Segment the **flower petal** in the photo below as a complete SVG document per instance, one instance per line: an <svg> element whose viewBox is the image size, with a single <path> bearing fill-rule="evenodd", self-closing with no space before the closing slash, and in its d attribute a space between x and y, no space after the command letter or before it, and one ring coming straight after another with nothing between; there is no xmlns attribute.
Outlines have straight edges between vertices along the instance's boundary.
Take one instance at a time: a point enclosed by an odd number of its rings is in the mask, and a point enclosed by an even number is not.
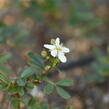
<svg viewBox="0 0 109 109"><path fill-rule="evenodd" d="M51 53L52 56L55 57L57 56L57 51L56 50L52 50Z"/></svg>
<svg viewBox="0 0 109 109"><path fill-rule="evenodd" d="M71 52L70 51L69 48L63 47L62 48L62 52L67 53Z"/></svg>
<svg viewBox="0 0 109 109"><path fill-rule="evenodd" d="M55 46L54 45L44 44L44 47L51 50L55 48Z"/></svg>
<svg viewBox="0 0 109 109"><path fill-rule="evenodd" d="M67 60L63 52L59 52L58 55L59 60L64 63L67 61Z"/></svg>
<svg viewBox="0 0 109 109"><path fill-rule="evenodd" d="M57 36L56 41L57 42L55 42L58 47L60 44L60 40Z"/></svg>

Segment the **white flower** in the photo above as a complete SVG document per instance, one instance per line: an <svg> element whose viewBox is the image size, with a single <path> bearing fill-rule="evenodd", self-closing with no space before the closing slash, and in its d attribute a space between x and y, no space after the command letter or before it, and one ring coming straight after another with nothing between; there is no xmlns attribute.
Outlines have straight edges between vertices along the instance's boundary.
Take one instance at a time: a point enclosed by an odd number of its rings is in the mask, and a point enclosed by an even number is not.
<svg viewBox="0 0 109 109"><path fill-rule="evenodd" d="M70 51L69 48L64 47L61 43L60 45L60 40L61 39L57 38L56 39L52 45L50 44L44 44L44 47L50 50L51 54L53 57L57 57L61 62L65 63L67 60L66 55L65 57L65 53L68 53Z"/></svg>

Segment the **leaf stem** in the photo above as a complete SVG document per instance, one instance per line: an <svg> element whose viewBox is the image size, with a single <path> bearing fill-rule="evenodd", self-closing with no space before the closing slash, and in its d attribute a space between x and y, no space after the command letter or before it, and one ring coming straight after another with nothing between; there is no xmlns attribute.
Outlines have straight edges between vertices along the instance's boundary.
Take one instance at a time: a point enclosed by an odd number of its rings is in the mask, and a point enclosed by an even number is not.
<svg viewBox="0 0 109 109"><path fill-rule="evenodd" d="M56 86L56 83L53 82L47 79L43 79L44 81L55 86Z"/></svg>

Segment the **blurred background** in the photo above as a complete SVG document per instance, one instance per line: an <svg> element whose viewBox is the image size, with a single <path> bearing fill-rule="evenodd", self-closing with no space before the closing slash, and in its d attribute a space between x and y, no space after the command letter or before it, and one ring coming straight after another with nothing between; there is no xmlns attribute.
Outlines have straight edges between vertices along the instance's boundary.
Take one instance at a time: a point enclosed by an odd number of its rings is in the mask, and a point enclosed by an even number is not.
<svg viewBox="0 0 109 109"><path fill-rule="evenodd" d="M68 106L73 106L74 109L109 109L109 45L108 47L109 39L109 0L0 0L0 57L4 54L9 54L5 57L9 60L5 62L0 58L0 71L6 73L11 79L17 76L21 68L22 68L26 65L27 59L26 55L29 51L33 51L39 53L43 48L43 44L49 43L51 39L59 37L66 47L70 48L70 52L67 56L68 58L68 62L64 64L61 64L58 66L59 72L55 74L55 72L49 75L55 81L66 78L74 80L73 86L65 89L73 96L68 100L64 100L55 93L48 96L44 95L40 87L37 92L39 100L45 100L49 103L50 107L57 107L54 109L63 109ZM6 99L7 93L0 91L0 109L7 109L8 99Z"/></svg>

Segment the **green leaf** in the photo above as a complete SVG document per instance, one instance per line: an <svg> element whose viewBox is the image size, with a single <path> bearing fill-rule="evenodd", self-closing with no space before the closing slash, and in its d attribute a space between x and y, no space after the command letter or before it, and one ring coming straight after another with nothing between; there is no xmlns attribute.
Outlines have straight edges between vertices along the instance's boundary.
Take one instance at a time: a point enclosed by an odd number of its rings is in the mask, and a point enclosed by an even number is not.
<svg viewBox="0 0 109 109"><path fill-rule="evenodd" d="M0 90L2 90L8 87L8 84L3 82L1 82L0 85Z"/></svg>
<svg viewBox="0 0 109 109"><path fill-rule="evenodd" d="M47 84L44 88L44 92L47 94L51 94L53 92L54 88L54 86L50 84Z"/></svg>
<svg viewBox="0 0 109 109"><path fill-rule="evenodd" d="M0 73L0 80L8 84L9 80L8 79L3 73Z"/></svg>
<svg viewBox="0 0 109 109"><path fill-rule="evenodd" d="M30 60L28 63L30 66L39 71L40 71L45 68L41 67L43 66L38 65L38 62L33 60Z"/></svg>
<svg viewBox="0 0 109 109"><path fill-rule="evenodd" d="M66 92L63 88L59 87L56 87L57 92L61 97L65 99L69 99L71 97L68 92Z"/></svg>
<svg viewBox="0 0 109 109"><path fill-rule="evenodd" d="M37 66L41 68L45 67L44 66L44 61L43 57L37 54L30 52L29 54L28 52L29 59L30 57L31 63L32 63Z"/></svg>
<svg viewBox="0 0 109 109"><path fill-rule="evenodd" d="M49 107L47 103L45 102L41 102L40 107L41 105L41 109L49 109Z"/></svg>
<svg viewBox="0 0 109 109"><path fill-rule="evenodd" d="M60 80L62 81L58 81L57 84L57 85L66 86L72 86L73 82L72 80Z"/></svg>
<svg viewBox="0 0 109 109"><path fill-rule="evenodd" d="M10 99L12 107L14 108L12 109L20 109L20 104L19 106L20 100L18 98L12 97Z"/></svg>
<svg viewBox="0 0 109 109"><path fill-rule="evenodd" d="M19 87L17 91L22 97L25 93L23 88Z"/></svg>
<svg viewBox="0 0 109 109"><path fill-rule="evenodd" d="M34 88L34 84L30 83L29 83L25 86L29 89L33 89Z"/></svg>
<svg viewBox="0 0 109 109"><path fill-rule="evenodd" d="M18 85L21 86L25 86L26 82L25 84L25 80L21 79L18 79L17 82Z"/></svg>
<svg viewBox="0 0 109 109"><path fill-rule="evenodd" d="M31 98L28 104L28 106L33 106L36 102L37 101L33 98Z"/></svg>
<svg viewBox="0 0 109 109"><path fill-rule="evenodd" d="M35 70L34 69L30 67L26 67L22 73L21 71L21 76L22 78L27 77L28 77L34 74Z"/></svg>
<svg viewBox="0 0 109 109"><path fill-rule="evenodd" d="M26 104L27 106L28 102L26 94L22 96L21 99L22 103Z"/></svg>
<svg viewBox="0 0 109 109"><path fill-rule="evenodd" d="M12 85L8 87L8 92L12 94L14 94L18 92L19 90L20 89L16 86L12 86Z"/></svg>

